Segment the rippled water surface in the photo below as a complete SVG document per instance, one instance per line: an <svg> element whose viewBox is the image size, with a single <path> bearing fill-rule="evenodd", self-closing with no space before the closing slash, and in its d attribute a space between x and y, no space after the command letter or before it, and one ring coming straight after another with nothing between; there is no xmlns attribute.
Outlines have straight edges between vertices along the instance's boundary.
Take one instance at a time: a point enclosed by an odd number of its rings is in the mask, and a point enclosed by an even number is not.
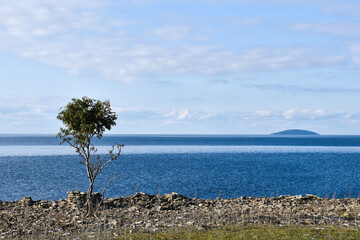
<svg viewBox="0 0 360 240"><path fill-rule="evenodd" d="M107 197L111 197L134 194L134 192L161 193L177 192L181 194L203 198L246 196L273 196L285 194L293 195L310 193L322 196L336 194L337 197L356 196L360 193L360 136L322 136L302 137L256 136L175 136L138 135L134 136L107 136L96 143L100 153L105 153L114 142L126 144L119 160L107 166L103 174L98 177L96 187L99 192L103 189L112 173L121 174L121 178L115 179L107 192ZM59 140L52 136L0 135L0 200L15 200L29 195L36 199L49 199L54 200L66 197L66 190L86 190L88 184L84 167L79 163L80 159L69 146L58 146Z"/></svg>

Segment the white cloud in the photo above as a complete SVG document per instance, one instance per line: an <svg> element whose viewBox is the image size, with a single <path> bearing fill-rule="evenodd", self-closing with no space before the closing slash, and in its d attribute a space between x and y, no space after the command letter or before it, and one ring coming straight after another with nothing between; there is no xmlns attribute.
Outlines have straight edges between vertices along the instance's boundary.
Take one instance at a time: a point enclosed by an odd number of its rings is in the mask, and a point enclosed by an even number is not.
<svg viewBox="0 0 360 240"><path fill-rule="evenodd" d="M144 119L148 119L155 118L155 119L160 117L162 113L152 109L147 109L139 107L136 107L128 106L126 107L115 107L111 108L118 114L118 119L121 120L132 120L136 119L139 120Z"/></svg>
<svg viewBox="0 0 360 240"><path fill-rule="evenodd" d="M75 1L66 0L61 2L52 0L48 1L41 0L37 1L35 0L21 1L1 0L0 17L2 24L5 28L5 31L13 32L15 36L24 37L28 39L32 37L39 37L68 32L75 29L80 30L99 30L103 29L100 25L100 20L94 12L99 8L107 6L107 1L93 0L95 1L73 0Z"/></svg>
<svg viewBox="0 0 360 240"><path fill-rule="evenodd" d="M113 109L118 115L120 120L148 119L156 119L160 121L164 119L168 119L166 121L170 123L178 123L179 121L188 120L196 121L199 120L204 120L208 119L213 118L220 114L216 112L206 111L192 111L186 108L181 110L163 111L159 111L152 109L146 109L138 107L127 107L114 107Z"/></svg>
<svg viewBox="0 0 360 240"><path fill-rule="evenodd" d="M127 106L129 107L116 107L112 108L113 110L114 111L118 113L129 112L138 112L143 111L145 110L139 107L131 107Z"/></svg>
<svg viewBox="0 0 360 240"><path fill-rule="evenodd" d="M185 27L180 27L168 26L164 26L166 27L156 28L154 31L155 34L160 37L165 39L172 40L178 40L182 39L186 37L189 31L189 29Z"/></svg>
<svg viewBox="0 0 360 240"><path fill-rule="evenodd" d="M248 17L244 18L229 18L225 19L225 22L232 24L238 25L242 26L242 25L246 26L247 25L257 25L266 23L265 19L260 17Z"/></svg>
<svg viewBox="0 0 360 240"><path fill-rule="evenodd" d="M53 122L57 122L56 117L59 111L59 105L57 105L58 97L37 97L29 95L27 96L0 96L0 120L1 124L0 128L0 132L5 133L21 133L32 131L34 134L37 130L40 133L45 133L50 130L47 128L52 125Z"/></svg>
<svg viewBox="0 0 360 240"><path fill-rule="evenodd" d="M119 115L119 119L134 119L137 115L136 119L156 119L159 121L164 121L169 124L171 123L178 124L181 122L187 121L196 122L211 119L217 121L222 121L226 122L231 121L238 121L253 122L253 123L265 121L292 122L309 122L329 120L345 120L350 119L355 120L359 114L341 111L331 111L323 109L302 109L294 108L281 111L257 110L250 112L233 112L226 111L222 112L204 111L198 111L190 110L187 108L181 110L163 111L158 111L151 109L144 109L136 107L123 107L121 108L114 108Z"/></svg>
<svg viewBox="0 0 360 240"><path fill-rule="evenodd" d="M356 93L360 92L360 88L352 87L345 87L347 88L335 86L337 87L321 87L311 86L291 85L271 84L259 84L255 85L250 85L246 87L253 88L269 91L267 90L273 90L285 92L293 91L304 92L328 93L342 93L340 92L349 93Z"/></svg>
<svg viewBox="0 0 360 240"><path fill-rule="evenodd" d="M208 119L213 118L219 115L220 114L216 112L206 111L190 111L189 109L185 108L186 109L175 111L177 110L173 110L164 114L163 115L164 118L171 118L174 120L169 122L176 122L175 120L179 121L180 120L190 120L188 119L197 120L204 120Z"/></svg>
<svg viewBox="0 0 360 240"><path fill-rule="evenodd" d="M307 109L291 109L283 111L282 115L288 120L293 119L297 120L306 119L314 120L315 119L334 118L340 118L338 119L344 118L347 114L342 112L336 111L335 112L331 111L326 111L323 109L317 109L313 110Z"/></svg>
<svg viewBox="0 0 360 240"><path fill-rule="evenodd" d="M321 2L321 6L324 12L330 13L333 14L340 14L344 15L349 16L353 15L358 16L360 12L360 3L354 1L354 2L349 1L337 0L327 1L329 0L324 0L322 1Z"/></svg>
<svg viewBox="0 0 360 240"><path fill-rule="evenodd" d="M108 79L114 79L126 82L139 78L145 78L149 76L165 76L177 74L191 74L203 76L226 74L238 74L246 72L271 71L314 68L312 67L327 67L343 65L348 61L342 54L331 54L303 48L290 48L254 47L237 51L208 42L190 41L186 44L170 45L164 45L152 40L154 36L175 40L186 38L191 39L189 27L167 26L155 29L150 37L148 31L134 33L130 31L126 32L122 27L128 20L123 18L109 19L103 12L107 12L108 1L96 1L74 0L58 1L32 0L21 2L6 0L0 0L0 4L4 7L0 8L0 50L7 51L54 66L68 69L72 74L91 73L98 74Z"/></svg>
<svg viewBox="0 0 360 240"><path fill-rule="evenodd" d="M265 117L271 115L271 111L260 110L256 110L255 112L254 110L254 114L258 116Z"/></svg>
<svg viewBox="0 0 360 240"><path fill-rule="evenodd" d="M334 22L336 23L306 23L293 25L292 28L296 30L302 30L300 31L308 30L321 33L325 33L334 35L338 35L350 37L357 36L355 37L360 37L360 24L356 22L352 23L347 22L345 23L338 23Z"/></svg>
<svg viewBox="0 0 360 240"><path fill-rule="evenodd" d="M182 120L186 118L190 118L191 116L191 115L188 109L185 109L179 112L179 117L178 115L177 120Z"/></svg>
<svg viewBox="0 0 360 240"><path fill-rule="evenodd" d="M212 118L217 116L220 114L213 112L206 112L204 113L200 113L199 115L199 119L202 120Z"/></svg>
<svg viewBox="0 0 360 240"><path fill-rule="evenodd" d="M341 134L341 126L356 126L360 119L360 114L355 112L333 111L322 109L304 109L294 108L281 111L259 110L247 112L235 111L230 112L226 111L222 111L216 112L208 110L200 111L187 108L183 109L165 110L147 109L136 106L128 106L116 107L112 109L117 112L118 116L117 125L111 133L260 133L275 132L276 129L301 128L312 130L325 129L319 132L325 132L332 125L334 130ZM20 97L14 96L4 96L0 98L0 131L4 133L27 132L54 133L59 130L60 123L55 117L59 111L56 99L46 99L36 98L29 96ZM48 124L52 127L43 127ZM59 102L64 102L63 98ZM46 105L48 102L53 104ZM7 102L12 104L7 105Z"/></svg>
<svg viewBox="0 0 360 240"><path fill-rule="evenodd" d="M351 114L347 114L342 118L347 119L348 119L352 117L352 115Z"/></svg>
<svg viewBox="0 0 360 240"><path fill-rule="evenodd" d="M166 117L171 117L176 115L176 111L175 110L171 110L173 111L164 114L163 117L168 118Z"/></svg>
<svg viewBox="0 0 360 240"><path fill-rule="evenodd" d="M302 6L315 7L327 13L355 14L359 13L360 5L357 1L339 0L319 0L313 1L293 0L224 0L229 2L243 4L258 4L279 5L298 6ZM217 2L219 3L225 1L223 0L207 0L210 2Z"/></svg>
<svg viewBox="0 0 360 240"><path fill-rule="evenodd" d="M349 44L348 48L350 52L356 54L360 54L360 44Z"/></svg>

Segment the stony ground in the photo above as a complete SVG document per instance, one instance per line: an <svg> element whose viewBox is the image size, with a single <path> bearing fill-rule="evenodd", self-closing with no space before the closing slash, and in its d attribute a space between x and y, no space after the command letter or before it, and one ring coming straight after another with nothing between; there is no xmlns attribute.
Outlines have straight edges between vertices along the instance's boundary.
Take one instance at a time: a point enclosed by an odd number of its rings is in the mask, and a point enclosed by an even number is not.
<svg viewBox="0 0 360 240"><path fill-rule="evenodd" d="M177 194L151 195L140 193L127 197L109 198L105 199L98 206L94 217L85 218L84 199L85 194L77 192L70 192L67 200L51 201L34 201L29 198L23 198L22 201L0 202L0 238L6 238L44 234L57 234L65 236L80 232L93 233L104 231L115 235L123 230L145 230L154 231L165 228L191 227L201 229L205 229L218 226L271 224L278 225L332 225L355 226L360 224L360 199L349 198L345 199L324 199L312 195L302 196L291 196L248 198L244 197L229 199L208 200L204 199L191 199Z"/></svg>

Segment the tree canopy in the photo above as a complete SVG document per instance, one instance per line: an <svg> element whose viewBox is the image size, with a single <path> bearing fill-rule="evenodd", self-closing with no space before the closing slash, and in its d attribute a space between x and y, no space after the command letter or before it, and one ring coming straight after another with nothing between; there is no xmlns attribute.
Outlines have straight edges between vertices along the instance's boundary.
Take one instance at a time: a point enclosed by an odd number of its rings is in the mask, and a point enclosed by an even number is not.
<svg viewBox="0 0 360 240"><path fill-rule="evenodd" d="M108 100L104 102L86 97L80 99L73 98L71 102L61 109L62 111L58 114L57 119L61 120L66 128L61 128L58 137L64 138L62 142L67 141L73 141L73 143L85 143L91 139L94 136L101 138L105 130L110 130L112 126L116 125L117 116L115 112L113 112L110 106L110 102Z"/></svg>
<svg viewBox="0 0 360 240"><path fill-rule="evenodd" d="M117 117L116 113L112 111L109 101L101 101L85 97L79 99L74 98L66 106L62 108L57 118L63 122L64 126L56 136L63 139L60 144L67 142L70 146L74 147L76 151L82 158L81 164L85 165L89 182L90 183L87 194L87 201L86 203L88 216L92 214L92 193L95 180L105 166L119 157L123 145L117 144L113 145L111 150L105 155L96 155L97 150L92 143L92 138L95 136L100 139L106 130L110 130L112 126L116 125L115 121ZM108 185L104 189L103 194L106 189L112 180L114 178L111 178Z"/></svg>

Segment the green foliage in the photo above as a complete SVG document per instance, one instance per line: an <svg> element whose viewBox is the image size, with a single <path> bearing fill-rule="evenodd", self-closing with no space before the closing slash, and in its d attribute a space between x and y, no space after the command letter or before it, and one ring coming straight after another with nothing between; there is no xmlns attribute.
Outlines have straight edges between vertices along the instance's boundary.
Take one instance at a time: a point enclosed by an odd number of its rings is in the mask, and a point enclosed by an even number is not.
<svg viewBox="0 0 360 240"><path fill-rule="evenodd" d="M58 115L57 118L63 122L65 128L61 128L59 134L56 136L63 139L61 145L65 141L74 145L81 144L90 144L91 138L94 136L101 138L106 129L110 130L112 126L116 125L115 121L117 118L116 113L111 111L110 102L106 101L102 102L98 100L87 98L89 97L84 97L81 99L77 99L73 98L71 102L66 105Z"/></svg>
<svg viewBox="0 0 360 240"><path fill-rule="evenodd" d="M92 143L92 138L95 136L100 139L106 130L110 130L112 126L116 125L115 121L117 117L115 112L112 112L109 101L104 101L104 102L86 97L81 98L83 99L74 99L65 106L61 110L57 117L64 124L64 128L60 128L60 132L56 135L63 140L59 144L66 142L76 150L76 151L82 158L81 164L85 165L88 179L90 184L87 193L87 216L92 215L92 194L94 183L96 178L101 172L106 165L115 160L120 156L122 145L118 144L113 145L111 150L106 155L100 156L96 154L97 150ZM112 177L103 191L103 196L105 191L114 177Z"/></svg>

